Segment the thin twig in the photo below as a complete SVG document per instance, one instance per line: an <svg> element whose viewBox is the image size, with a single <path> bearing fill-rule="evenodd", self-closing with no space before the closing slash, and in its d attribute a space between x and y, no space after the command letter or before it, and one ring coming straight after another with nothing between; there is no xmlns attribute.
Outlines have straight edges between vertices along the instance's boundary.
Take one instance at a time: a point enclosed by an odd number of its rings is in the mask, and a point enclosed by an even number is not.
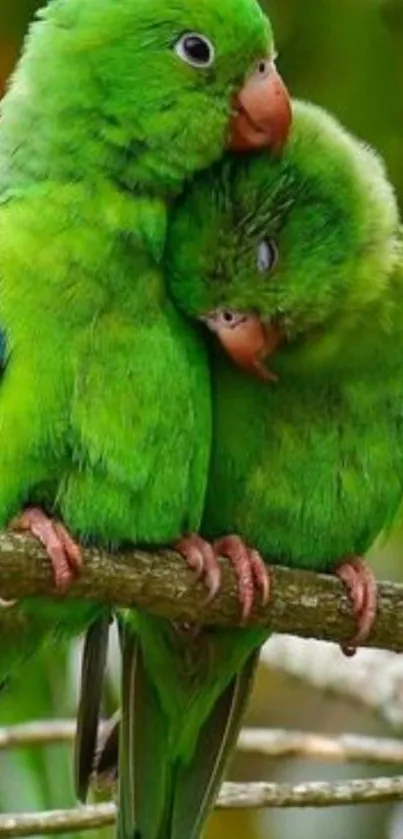
<svg viewBox="0 0 403 839"><path fill-rule="evenodd" d="M223 587L216 599L207 605L203 584L197 581L181 557L170 551L154 554L137 551L112 556L95 550L84 551L84 568L80 577L70 588L67 597L81 598L119 606L136 606L170 619L209 625L227 626L239 624L239 609L236 580L228 562L223 561ZM272 601L268 609L257 605L251 623L276 631L336 641L349 639L353 633L354 623L351 606L339 582L332 577L276 567L272 576ZM49 562L39 544L28 537L6 533L0 536L0 589L2 598L10 599L31 596L59 596L54 588ZM380 585L379 614L368 644L390 650L403 651L403 585L385 583ZM0 629L15 621L29 628L29 612L25 615L18 606L0 610Z"/></svg>
<svg viewBox="0 0 403 839"><path fill-rule="evenodd" d="M330 807L363 803L376 803L403 800L403 777L389 778L382 777L371 779L333 782L309 782L296 785L264 783L239 784L231 783L224 784L217 803L217 808L228 809L259 809L271 807L282 808L299 807ZM19 815L11 814L0 816L0 836L9 837L19 837L39 835L54 835L67 832L92 830L113 825L116 819L116 809L113 803L81 807L70 810L60 810Z"/></svg>
<svg viewBox="0 0 403 839"><path fill-rule="evenodd" d="M287 784L261 783L240 784L230 783L224 784L218 800L218 807L233 809L238 808L255 809L271 807L281 808L308 807L328 807L368 803L376 803L403 800L403 775L392 778L385 777L340 781L332 783L319 781L302 783L295 785Z"/></svg>
<svg viewBox="0 0 403 839"><path fill-rule="evenodd" d="M76 724L74 720L49 720L47 721L33 722L20 724L12 726L0 728L0 750L6 750L14 748L42 745L66 743L70 743L74 740L76 729Z"/></svg>
<svg viewBox="0 0 403 839"><path fill-rule="evenodd" d="M352 734L344 734L333 737L310 732L260 729L243 729L240 735L237 748L239 752L260 755L277 759L282 758L299 757L333 762L403 765L403 742L397 739L368 737Z"/></svg>
<svg viewBox="0 0 403 839"><path fill-rule="evenodd" d="M56 835L62 833L91 830L109 826L114 824L116 820L116 806L112 803L93 805L67 810L57 810L27 814L6 814L0 817L0 836L7 837L25 837L39 835Z"/></svg>
<svg viewBox="0 0 403 839"><path fill-rule="evenodd" d="M344 734L337 736L328 736L311 732L291 731L280 729L245 728L241 732L236 749L241 753L260 755L275 759L295 757L340 762L358 762L371 764L398 765L403 764L403 742L397 739L387 738L375 738L352 734ZM0 750L31 746L72 743L75 735L76 725L75 720L49 720L0 728Z"/></svg>

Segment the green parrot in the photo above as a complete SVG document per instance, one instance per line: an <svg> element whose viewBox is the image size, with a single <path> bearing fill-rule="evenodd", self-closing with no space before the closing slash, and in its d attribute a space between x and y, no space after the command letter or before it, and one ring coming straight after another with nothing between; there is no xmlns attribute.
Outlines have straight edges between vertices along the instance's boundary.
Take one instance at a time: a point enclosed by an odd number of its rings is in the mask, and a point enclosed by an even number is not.
<svg viewBox="0 0 403 839"><path fill-rule="evenodd" d="M375 588L370 574L358 558L395 516L403 494L403 284L401 232L395 196L379 157L351 136L327 113L311 104L295 103L292 134L280 161L261 155L238 159L230 155L193 183L178 201L171 217L166 258L168 282L174 301L183 312L208 324L212 332L211 361L213 384L213 447L210 474L201 534L243 567L243 618L247 618L255 594L264 587L260 554L281 564L329 572L338 567L356 606L359 627L352 645L360 642L369 630L374 613ZM210 680L195 678L193 696L178 696L176 736L165 747L174 771L202 776L210 755L189 749L192 726L204 724L208 708L219 708L229 684L248 671L237 716L227 715L230 728L213 782L216 792L235 740L260 646L270 633L259 628L245 627L225 630L203 629L199 634L214 641L215 656L205 665ZM144 697L133 738L137 743L139 784L159 784L161 742L169 738L152 704ZM96 773L113 779L117 772L118 723L114 720L96 760ZM139 814L141 839L194 839L200 834L182 822L182 830L156 830L152 811ZM162 704L171 674L161 667L158 688ZM151 640L144 654L152 655Z"/></svg>
<svg viewBox="0 0 403 839"><path fill-rule="evenodd" d="M280 564L325 572L337 571L354 603L359 627L352 648L366 639L376 612L376 582L362 558L380 532L391 526L403 494L403 385L401 376L403 305L402 239L396 199L382 163L373 151L349 135L327 112L305 103L294 103L294 129L281 161L259 156L237 160L231 154L178 201L167 247L171 295L182 311L204 322L214 334L212 353L214 421L212 463L201 533L225 553L242 550L247 570L249 546ZM253 596L254 568L250 561L245 587ZM238 533L245 544L231 536L222 542L220 533Z"/></svg>
<svg viewBox="0 0 403 839"><path fill-rule="evenodd" d="M166 294L161 266L169 204L191 174L219 157L226 144L241 149L282 144L290 118L288 97L273 64L273 42L269 23L254 0L225 0L218 11L212 0L199 2L150 0L53 0L31 30L23 56L1 108L0 141L0 208L1 322L8 344L8 360L0 392L0 422L8 446L1 449L0 525L6 525L28 502L58 513L76 537L110 546L132 543L152 545L167 544L198 527L203 500L209 449L209 382L201 337L176 311ZM80 564L79 550L64 528L36 510L27 509L20 517L18 527L32 531L47 548L58 582L65 583Z"/></svg>
<svg viewBox="0 0 403 839"><path fill-rule="evenodd" d="M162 261L169 208L188 178L220 157L227 146L238 152L259 149L281 150L292 118L288 95L274 64L274 47L270 24L255 0L125 0L52 0L31 29L21 60L0 110L0 316L7 356L0 389L0 427L5 444L0 447L0 525L30 531L47 549L57 585L63 588L81 568L81 552L77 540L110 548L134 544L150 547L175 544L192 567L205 569L211 596L218 583L208 569L214 562L214 550L197 535L203 508L210 450L210 377L201 331L177 311L167 295ZM158 627L144 615L128 617L144 647L150 633L160 656L152 666L169 668L165 626ZM101 678L105 645L105 619L101 614L101 630L89 632L86 683L94 688ZM137 638L124 636L123 653L127 667L135 666ZM132 839L133 829L121 807L123 832ZM171 656L175 661L182 641L173 634ZM86 605L89 624L99 608ZM125 751L130 772L131 749ZM38 600L30 608L41 610Z"/></svg>

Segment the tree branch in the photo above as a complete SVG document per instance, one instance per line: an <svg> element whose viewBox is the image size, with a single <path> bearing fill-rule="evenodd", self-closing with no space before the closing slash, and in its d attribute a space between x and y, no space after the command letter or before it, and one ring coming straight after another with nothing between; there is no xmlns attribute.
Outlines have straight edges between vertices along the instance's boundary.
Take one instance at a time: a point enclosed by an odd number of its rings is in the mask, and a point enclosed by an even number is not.
<svg viewBox="0 0 403 839"><path fill-rule="evenodd" d="M279 759L299 757L337 762L399 765L403 765L403 740L388 738L375 738L352 734L333 736L324 735L312 732L290 731L279 729L245 728L240 733L237 748L238 753L260 755L270 758ZM22 747L52 745L73 742L76 730L76 720L49 720L21 724L0 728L0 750L5 750Z"/></svg>
<svg viewBox="0 0 403 839"><path fill-rule="evenodd" d="M388 778L381 777L372 779L332 782L308 782L295 785L267 783L254 783L244 784L228 783L224 784L217 803L217 808L228 809L260 809L270 807L284 808L297 807L330 807L363 803L381 803L399 800L403 797L403 777ZM24 837L36 835L53 835L76 831L94 830L114 824L116 819L116 809L113 803L81 807L69 810L59 810L29 814L11 814L0 816L0 837Z"/></svg>
<svg viewBox="0 0 403 839"><path fill-rule="evenodd" d="M296 785L268 783L253 783L245 784L227 783L223 785L217 804L218 808L241 809L257 809L269 807L283 808L298 807L329 807L367 803L382 803L399 800L403 797L403 777L397 776L392 778L385 777L340 781L332 783L323 781L301 783Z"/></svg>
<svg viewBox="0 0 403 839"><path fill-rule="evenodd" d="M40 746L65 743L73 743L76 731L76 720L47 720L45 721L23 723L0 728L0 751L21 747Z"/></svg>
<svg viewBox="0 0 403 839"><path fill-rule="evenodd" d="M273 729L245 728L240 734L237 747L238 752L246 754L255 754L277 759L292 758L300 758L349 763L360 763L390 765L403 765L403 741L390 738L376 738L347 733L336 736L328 736L312 732L292 731Z"/></svg>
<svg viewBox="0 0 403 839"><path fill-rule="evenodd" d="M271 758L306 757L304 758L350 763L361 763L401 765L403 761L403 741L385 737L366 737L356 734L342 734L334 737L305 731L285 731L284 729L244 728L240 733L237 748L239 753L261 755ZM76 720L44 720L46 721L24 723L0 728L0 751L29 746L44 746L73 742L76 731Z"/></svg>
<svg viewBox="0 0 403 839"><path fill-rule="evenodd" d="M111 556L102 551L84 551L84 570L65 597L81 598L122 607L137 606L169 619L221 626L237 625L239 621L236 581L228 562L223 561L223 588L216 600L206 606L204 585L197 583L181 557L171 552L149 554L139 551ZM334 641L347 640L355 627L352 610L339 582L331 577L277 568L273 571L271 604L269 608L256 607L252 622L276 632L288 633ZM250 784L224 784L216 806L224 808L303 807L329 807L350 804L395 801L403 798L403 777L383 778L334 782L312 782L294 785L262 783ZM377 740L349 735L333 738L298 732L276 732L245 730L240 737L238 749L278 757L301 755L330 759L398 764L403 760L403 745L393 740ZM49 561L36 541L27 537L7 533L0 536L0 592L3 599L43 596L61 597L54 588ZM0 816L0 836L54 835L79 830L91 830L113 824L117 815L113 803L61 811ZM327 665L318 677L318 657L312 655L312 645L306 657L297 654L295 644L306 647L306 642L275 637L263 652L266 661L327 688L331 682L336 691L340 676L324 679L324 670L332 675L337 668L330 666L329 655L337 656L337 665L353 670L343 660L338 650L328 647L326 654ZM369 644L389 650L403 651L403 585L380 584L379 615ZM73 733L73 724L67 720L52 724L35 724L0 730L0 749L29 743L69 741ZM392 676L400 659L389 652L360 651L358 662L365 656L371 659L358 686L356 674L350 693L363 701L368 694L368 675L375 670L374 655L390 661ZM0 630L30 626L30 614L18 605L0 610ZM402 671L394 681L395 695L402 692ZM341 693L349 694L344 683ZM385 690L385 670L381 682ZM371 707L377 707L372 696Z"/></svg>
<svg viewBox="0 0 403 839"><path fill-rule="evenodd" d="M26 837L38 835L54 835L79 831L93 830L112 825L116 822L116 806L112 803L92 805L68 810L57 810L27 814L6 814L0 817L0 837Z"/></svg>
<svg viewBox="0 0 403 839"><path fill-rule="evenodd" d="M101 551L87 550L84 554L84 568L80 577L71 587L66 596L94 600L107 604L112 603L120 607L137 606L169 619L199 623L205 625L236 625L240 621L235 578L229 563L223 560L223 587L216 599L207 605L203 583L197 582L181 557L170 551L154 554L135 551L129 554L109 555ZM273 569L272 600L269 608L256 607L251 623L270 628L274 631L337 641L350 639L354 628L354 621L350 604L339 582L333 577L291 570L277 567ZM53 585L49 561L38 543L31 538L7 533L0 535L0 589L3 600L30 596L59 596ZM379 613L369 644L398 652L403 650L403 585L384 583L380 585ZM0 610L1 627L8 621L27 620L17 608Z"/></svg>

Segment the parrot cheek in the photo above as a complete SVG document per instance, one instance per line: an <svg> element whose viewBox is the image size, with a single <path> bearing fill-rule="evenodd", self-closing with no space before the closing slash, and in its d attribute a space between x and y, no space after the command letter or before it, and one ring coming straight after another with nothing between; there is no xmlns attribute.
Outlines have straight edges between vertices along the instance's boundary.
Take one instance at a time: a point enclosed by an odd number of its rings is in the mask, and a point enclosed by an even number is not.
<svg viewBox="0 0 403 839"><path fill-rule="evenodd" d="M277 376L263 365L264 360L274 352L281 342L282 336L280 332L275 326L264 324L255 314L245 318L243 322L233 328L222 327L216 330L217 337L226 353L236 365L252 376L268 381L277 381Z"/></svg>
<svg viewBox="0 0 403 839"><path fill-rule="evenodd" d="M234 104L235 112L230 125L230 137L228 147L232 151L243 152L259 149L268 148L275 154L281 152L287 140L292 122L292 111L290 98L287 90L275 67L271 63L269 72L263 75L256 71L247 81L236 97Z"/></svg>

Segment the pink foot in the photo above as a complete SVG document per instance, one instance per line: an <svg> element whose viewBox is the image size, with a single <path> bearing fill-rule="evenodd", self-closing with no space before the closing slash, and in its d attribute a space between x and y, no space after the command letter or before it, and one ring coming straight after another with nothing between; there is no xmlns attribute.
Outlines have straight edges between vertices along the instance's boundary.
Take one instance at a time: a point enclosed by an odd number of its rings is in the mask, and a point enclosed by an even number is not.
<svg viewBox="0 0 403 839"><path fill-rule="evenodd" d="M250 548L237 535L229 535L216 541L213 546L215 554L227 557L234 569L238 579L238 593L242 611L242 624L250 618L254 603L257 589L260 590L262 604L267 605L270 595L270 571L258 552Z"/></svg>
<svg viewBox="0 0 403 839"><path fill-rule="evenodd" d="M75 543L64 526L57 521L50 519L40 508L27 508L23 513L12 521L11 528L17 531L28 531L42 544L48 555L52 566L55 586L64 590L69 586L80 569L82 565L81 551L79 546Z"/></svg>
<svg viewBox="0 0 403 839"><path fill-rule="evenodd" d="M179 540L173 548L183 556L187 563L197 574L197 579L203 578L208 590L208 602L215 598L220 588L222 575L220 564L213 548L210 544L197 534L191 534Z"/></svg>
<svg viewBox="0 0 403 839"><path fill-rule="evenodd" d="M349 657L354 656L359 645L366 641L370 633L376 617L378 593L377 582L371 569L361 557L352 556L343 561L334 571L342 582L353 605L355 615L357 619L357 630L355 635L347 645L341 645L342 652Z"/></svg>

